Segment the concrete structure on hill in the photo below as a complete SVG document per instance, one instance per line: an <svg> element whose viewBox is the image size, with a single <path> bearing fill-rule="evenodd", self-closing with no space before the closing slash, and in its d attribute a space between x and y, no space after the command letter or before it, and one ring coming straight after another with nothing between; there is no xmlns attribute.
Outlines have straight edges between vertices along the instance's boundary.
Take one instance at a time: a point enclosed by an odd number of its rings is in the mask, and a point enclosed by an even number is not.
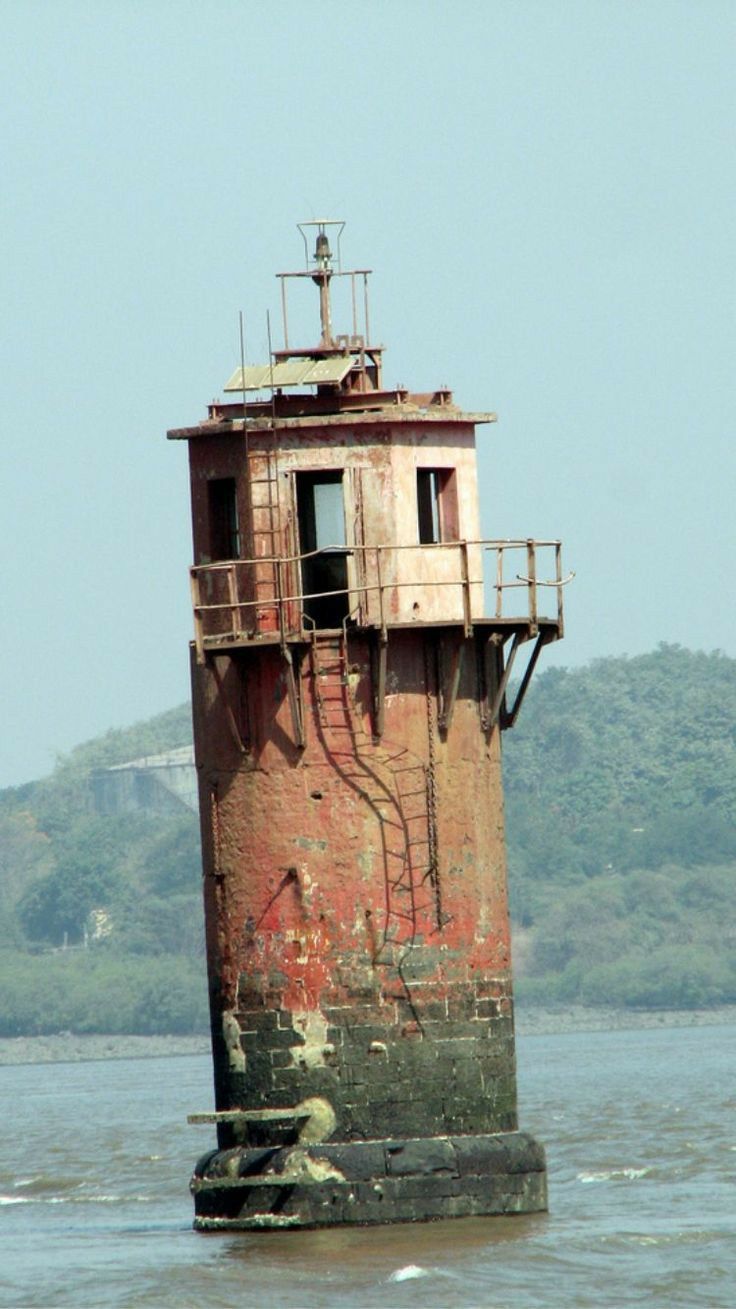
<svg viewBox="0 0 736 1309"><path fill-rule="evenodd" d="M99 814L114 815L139 811L155 814L175 815L198 809L197 779L192 746L185 746L155 755L143 757L120 764L94 770L90 778L95 809Z"/></svg>
<svg viewBox="0 0 736 1309"><path fill-rule="evenodd" d="M198 1163L192 1183L197 1227L207 1229L362 1223L541 1210L547 1206L543 1150L518 1128L499 734L514 721L542 647L563 635L560 542L482 540L479 523L475 429L496 416L460 411L445 387L424 395L387 387L368 321L368 269L343 271L339 257L340 223L304 224L305 268L281 275L285 343L264 367L239 367L203 422L168 434L189 446L195 565L191 573L195 628L192 662L196 762L199 778L216 1107L218 1147ZM316 347L290 345L286 294L293 281L318 287L321 334ZM333 334L331 293L338 278L352 293L352 330ZM531 654L510 703L509 676L523 646ZM317 238L312 256L306 228Z"/></svg>

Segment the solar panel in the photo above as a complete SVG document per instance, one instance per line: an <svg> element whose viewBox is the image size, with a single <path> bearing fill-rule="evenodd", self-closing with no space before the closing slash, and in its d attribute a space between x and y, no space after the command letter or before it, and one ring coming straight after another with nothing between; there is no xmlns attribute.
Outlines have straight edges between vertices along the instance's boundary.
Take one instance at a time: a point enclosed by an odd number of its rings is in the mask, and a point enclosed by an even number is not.
<svg viewBox="0 0 736 1309"><path fill-rule="evenodd" d="M301 384L322 383L340 383L356 362L354 356L334 356L312 362L308 372L302 379Z"/></svg>
<svg viewBox="0 0 736 1309"><path fill-rule="evenodd" d="M339 355L321 359L296 359L276 362L272 365L249 365L243 369L238 367L223 387L225 392L255 391L265 389L302 385L340 383L356 362L356 356Z"/></svg>

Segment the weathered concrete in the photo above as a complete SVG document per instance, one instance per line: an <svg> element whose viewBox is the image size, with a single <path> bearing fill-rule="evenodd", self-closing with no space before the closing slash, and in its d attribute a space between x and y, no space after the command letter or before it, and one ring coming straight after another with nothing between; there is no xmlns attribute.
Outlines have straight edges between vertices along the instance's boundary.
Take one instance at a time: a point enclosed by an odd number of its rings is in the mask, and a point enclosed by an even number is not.
<svg viewBox="0 0 736 1309"><path fill-rule="evenodd" d="M504 697L517 648L533 640L530 676L543 645L563 633L559 543L539 543L552 551L557 618L539 617L536 543L480 541L475 428L493 414L463 414L445 388L427 395L382 391L381 348L356 337L332 339L329 313L330 255L317 222L322 338L306 358L324 381L307 397L276 387L270 403L243 395L240 405L214 403L202 424L169 433L189 443L195 568L191 571L196 640L192 660L195 743L202 831L207 943L219 1149L199 1164L193 1182L198 1226L286 1226L402 1220L541 1209L547 1203L541 1150L517 1131L514 1040L499 731L514 719L529 677L509 710ZM283 350L272 364L281 377L304 377L305 354ZM504 557L520 549L521 574L505 581ZM483 573L487 546L496 581L487 607Z"/></svg>
<svg viewBox="0 0 736 1309"><path fill-rule="evenodd" d="M328 1086L343 1106L352 1133L387 1136L395 1129L391 1106L406 1088L407 1109L419 1092L432 1109L412 1106L413 1133L435 1121L447 1131L485 1130L507 1130L515 1125L509 946L498 737L486 738L479 725L476 666L471 639L453 723L445 740L438 731L433 635L413 630L394 633L389 646L385 734L378 742L370 728L370 653L365 637L350 640L351 684L343 687L325 655L317 675L305 657L301 671L301 696L305 707L306 747L296 748L277 648L230 666L226 693L248 721L250 749L244 756L228 734L222 695L210 670L194 665L197 751L204 822L205 880L217 1066L224 1106L276 1102L300 1089L297 1100ZM382 1099L364 1088L384 1082L393 1089ZM321 681L322 709L317 702L315 680Z"/></svg>
<svg viewBox="0 0 736 1309"><path fill-rule="evenodd" d="M313 1227L343 1223L374 1224L468 1216L544 1211L548 1205L544 1152L532 1138L519 1132L499 1135L421 1139L388 1139L356 1143L329 1143L305 1148L297 1144L276 1149L236 1149L207 1154L197 1165L191 1185L196 1207L195 1226L200 1230L251 1228Z"/></svg>
<svg viewBox="0 0 736 1309"><path fill-rule="evenodd" d="M385 732L380 741L371 734L371 653L367 636L350 636L347 685L330 662L334 652L327 638L316 666L305 653L299 672L307 744L297 748L278 649L272 647L230 663L219 681L208 666L193 665L197 760L200 777L217 1109L277 1109L319 1096L333 1112L329 1158L346 1174L346 1183L316 1190L314 1180L296 1182L284 1209L284 1183L266 1197L261 1179L224 1200L222 1166L241 1172L256 1166L249 1146L282 1150L288 1123L218 1123L219 1152L193 1181L198 1220L266 1224L265 1213L279 1212L279 1223L369 1222L544 1208L543 1160L538 1151L522 1187L516 1165L505 1168L512 1181L500 1182L498 1162L528 1139L516 1136L516 1084L498 733L481 730L479 673L473 638L469 638L451 731L439 733L435 633L416 629L394 632L389 643ZM474 1141L504 1142L504 1153L484 1156L472 1177L494 1181L465 1187L466 1169L438 1181L430 1162L437 1141L453 1140L454 1157L466 1159ZM382 1158L421 1158L419 1171L375 1163L369 1187L357 1143L402 1141L414 1144L382 1147ZM237 706L248 749L244 753L228 728L226 704ZM379 1201L371 1186L389 1177Z"/></svg>

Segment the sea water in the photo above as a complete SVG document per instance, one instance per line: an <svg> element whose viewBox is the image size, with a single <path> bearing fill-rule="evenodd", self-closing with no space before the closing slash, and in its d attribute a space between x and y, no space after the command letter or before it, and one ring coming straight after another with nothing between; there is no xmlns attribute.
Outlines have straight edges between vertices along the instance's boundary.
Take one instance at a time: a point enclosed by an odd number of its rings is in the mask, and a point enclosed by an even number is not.
<svg viewBox="0 0 736 1309"><path fill-rule="evenodd" d="M520 1123L548 1147L550 1214L362 1229L203 1235L193 1233L188 1177L196 1157L214 1144L213 1127L187 1127L186 1114L212 1105L210 1062L203 1056L0 1067L3 1123L0 1151L0 1305L183 1309L248 1306L270 1309L368 1309L372 1306L479 1307L486 1309L618 1309L638 1305L654 1309L731 1309L736 1303L736 1129L734 1068L736 1025L519 1037Z"/></svg>

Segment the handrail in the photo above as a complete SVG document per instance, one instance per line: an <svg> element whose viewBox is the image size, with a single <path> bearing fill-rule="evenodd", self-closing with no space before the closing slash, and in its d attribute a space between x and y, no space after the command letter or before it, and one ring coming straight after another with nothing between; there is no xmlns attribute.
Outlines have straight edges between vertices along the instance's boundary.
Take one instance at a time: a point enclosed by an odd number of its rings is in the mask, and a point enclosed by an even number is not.
<svg viewBox="0 0 736 1309"><path fill-rule="evenodd" d="M530 545L536 548L561 548L560 539L519 539L464 538L456 540L423 544L417 543L383 543L358 545L330 544L311 551L295 554L264 555L251 558L239 558L231 560L218 560L191 566L192 573L221 570L234 565L256 565L280 562L285 564L296 563L312 558L333 553L347 555L372 552L391 553L407 550L426 552L459 549L464 547L482 546L487 550L525 549Z"/></svg>
<svg viewBox="0 0 736 1309"><path fill-rule="evenodd" d="M260 633L242 630L244 619L254 628L275 633L283 646L287 637L302 634L308 616L303 612L305 603L330 597L349 596L351 612L367 607L371 596L377 597L377 612L369 617L367 625L385 631L391 620L392 604L389 597L394 593L393 610L397 611L400 594L406 589L432 590L450 587L448 607L470 633L474 619L484 617L482 597L487 583L476 567L485 553L496 553L495 579L490 585L497 595L491 613L503 620L503 595L506 590L525 589L527 598L522 612L512 617L528 624L530 637L537 634L539 622L539 587L552 588L556 593L556 617L550 618L561 636L563 625L563 588L575 574L563 578L560 540L500 539L481 538L421 545L417 543L335 546L302 553L218 561L196 565L190 570L196 646L201 657L206 641L251 639ZM289 586L290 571L301 567L304 561L335 553L364 558L359 580L351 578L345 587L309 592ZM401 554L408 550L427 558L432 551L457 559L457 571L451 576L391 576L390 559L396 565ZM512 551L524 551L526 569L507 579L503 564ZM538 576L539 555L545 550L554 552L554 575L549 580ZM221 578L225 590L206 599L202 591L216 587ZM266 614L272 615L266 626L262 618ZM374 580L368 580L370 563Z"/></svg>

